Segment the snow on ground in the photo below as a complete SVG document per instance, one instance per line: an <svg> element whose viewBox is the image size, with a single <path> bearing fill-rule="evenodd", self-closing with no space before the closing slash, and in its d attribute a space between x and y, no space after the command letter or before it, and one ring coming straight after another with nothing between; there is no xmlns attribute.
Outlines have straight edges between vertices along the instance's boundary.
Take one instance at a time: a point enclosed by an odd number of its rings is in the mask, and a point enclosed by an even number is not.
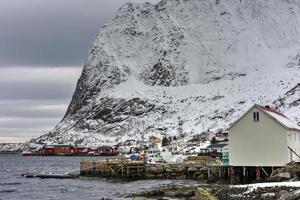
<svg viewBox="0 0 300 200"><path fill-rule="evenodd" d="M286 186L289 187L299 187L300 189L300 181L292 181L288 182L276 182L260 183L251 184L239 185L234 185L230 187L248 188L250 188L244 193L249 193L257 189L257 188L274 187Z"/></svg>

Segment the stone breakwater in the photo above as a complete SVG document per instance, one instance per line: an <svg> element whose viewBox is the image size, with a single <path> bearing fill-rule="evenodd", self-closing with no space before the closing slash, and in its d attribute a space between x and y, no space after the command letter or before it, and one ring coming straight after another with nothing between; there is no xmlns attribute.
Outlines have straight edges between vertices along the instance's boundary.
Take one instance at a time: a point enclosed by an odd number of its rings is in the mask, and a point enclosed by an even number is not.
<svg viewBox="0 0 300 200"><path fill-rule="evenodd" d="M199 180L222 179L222 177L228 176L227 169L219 166L204 166L201 162L197 161L187 161L183 163L177 164L164 163L152 164L146 164L142 161L115 160L97 161L84 160L80 162L80 176L94 176L103 177L122 178L155 179L195 179Z"/></svg>

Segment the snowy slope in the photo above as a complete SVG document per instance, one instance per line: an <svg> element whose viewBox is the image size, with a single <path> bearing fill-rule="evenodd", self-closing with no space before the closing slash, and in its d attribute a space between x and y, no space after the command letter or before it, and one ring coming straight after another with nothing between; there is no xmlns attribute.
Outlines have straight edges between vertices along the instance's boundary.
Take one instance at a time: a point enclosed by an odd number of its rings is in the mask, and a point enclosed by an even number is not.
<svg viewBox="0 0 300 200"><path fill-rule="evenodd" d="M226 128L254 103L265 104L274 103L292 119L300 120L299 89L292 95L291 89L300 84L300 1L294 0L225 0L163 0L155 6L149 3L137 4L128 3L122 6L111 21L102 27L89 51L85 65L65 117L53 130L36 139L40 142L54 143L58 142L65 143L73 142L85 144L100 144L140 137L140 131L148 134L159 133L176 134L179 128L178 122L183 119L183 133L194 134L210 129L214 130ZM292 103L294 98L297 103Z"/></svg>

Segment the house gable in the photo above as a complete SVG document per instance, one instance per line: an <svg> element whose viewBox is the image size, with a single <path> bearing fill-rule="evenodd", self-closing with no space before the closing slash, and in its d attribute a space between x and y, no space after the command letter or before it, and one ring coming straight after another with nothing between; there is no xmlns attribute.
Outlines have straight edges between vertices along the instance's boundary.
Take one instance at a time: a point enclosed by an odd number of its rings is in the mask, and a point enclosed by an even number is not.
<svg viewBox="0 0 300 200"><path fill-rule="evenodd" d="M286 132L287 128L281 124L255 106L254 106L249 110L238 120L229 128L229 132L230 132L234 129L253 129L254 132L258 127L258 129L271 127L275 127L283 132ZM254 121L253 116L254 111L259 113L259 121Z"/></svg>
<svg viewBox="0 0 300 200"><path fill-rule="evenodd" d="M246 112L229 130L229 158L230 165L237 166L282 166L288 162L287 133L287 129L258 108L254 106ZM254 121L253 116L254 111L259 113L259 121Z"/></svg>
<svg viewBox="0 0 300 200"><path fill-rule="evenodd" d="M290 120L283 115L283 114L276 112L272 111L272 113L271 113L269 108L269 112L262 107L262 106L255 104L247 111L237 120L233 123L230 126L227 130L230 131L238 123L245 118L245 116L249 114L250 113L257 112L262 113L266 116L267 116L279 125L283 127L283 128L287 130L291 130L300 131L300 129L295 128L295 126L294 125L290 125L293 127L289 127L289 124ZM279 121L281 120L284 120L284 122ZM278 114L278 118L277 116Z"/></svg>

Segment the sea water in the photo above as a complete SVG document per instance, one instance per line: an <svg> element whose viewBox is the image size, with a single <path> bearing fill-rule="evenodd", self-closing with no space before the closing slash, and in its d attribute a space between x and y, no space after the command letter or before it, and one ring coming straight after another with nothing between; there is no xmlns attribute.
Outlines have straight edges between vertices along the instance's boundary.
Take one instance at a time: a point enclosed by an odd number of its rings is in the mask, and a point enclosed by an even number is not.
<svg viewBox="0 0 300 200"><path fill-rule="evenodd" d="M26 172L49 173L67 173L79 170L79 164L81 159L98 160L105 159L105 157L81 157L59 156L51 156L47 157L37 156L30 156L26 157L16 154L0 154L0 200L41 200L72 199L89 200L112 199L125 199L127 195L144 191L163 185L172 184L191 185L197 183L193 181L181 180L142 180L126 182L115 180L109 180L102 178L86 178L82 177L78 179L50 179L28 178L22 177L21 174Z"/></svg>

